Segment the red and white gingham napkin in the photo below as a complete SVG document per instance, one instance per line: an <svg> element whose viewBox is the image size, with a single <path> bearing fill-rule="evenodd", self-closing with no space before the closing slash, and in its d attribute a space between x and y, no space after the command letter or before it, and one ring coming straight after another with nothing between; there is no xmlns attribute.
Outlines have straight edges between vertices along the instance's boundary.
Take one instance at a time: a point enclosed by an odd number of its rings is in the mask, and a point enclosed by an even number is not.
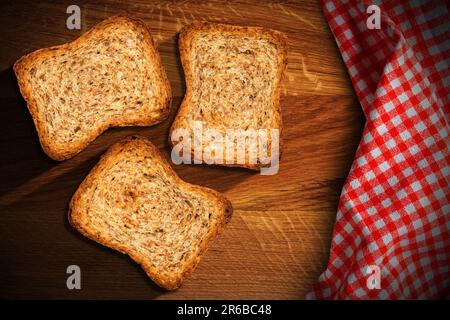
<svg viewBox="0 0 450 320"><path fill-rule="evenodd" d="M329 265L307 297L312 299L420 299L448 297L450 289L450 203L449 180L450 174L449 101L450 25L449 12L445 1L396 1L379 3L381 18L380 29L369 29L366 23L373 12L367 14L367 8L377 1L323 1L323 9L344 61L367 120L362 137L340 199L333 236ZM378 266L380 286L373 286L374 277Z"/></svg>

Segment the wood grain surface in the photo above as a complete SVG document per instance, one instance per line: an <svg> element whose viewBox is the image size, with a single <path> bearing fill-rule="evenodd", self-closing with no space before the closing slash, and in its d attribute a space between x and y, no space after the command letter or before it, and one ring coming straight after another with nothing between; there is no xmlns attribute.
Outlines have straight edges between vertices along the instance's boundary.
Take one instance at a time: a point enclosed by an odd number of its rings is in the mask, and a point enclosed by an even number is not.
<svg viewBox="0 0 450 320"><path fill-rule="evenodd" d="M2 3L0 10L0 116L0 169L0 298L70 298L209 299L302 299L326 266L338 199L361 135L364 119L339 53L318 2L314 1L273 2L264 4L257 2L192 2L106 1L91 3L80 1L39 1ZM177 292L166 292L157 288L138 266L127 257L86 239L69 226L66 216L68 203L73 193L106 148L122 137L134 133L144 134L169 157L167 142L168 129L181 102L185 88L177 47L177 32L195 19L242 25L264 26L285 32L289 39L288 67L284 81L281 100L285 143L279 173L274 176L263 176L248 170L197 165L193 166L179 165L174 168L182 178L189 182L213 188L225 194L232 202L235 212L231 223L212 245L193 274ZM11 66L19 57L36 49L71 41L105 18L124 12L143 19L157 41L163 64L167 71L174 94L173 109L170 119L155 127L110 129L99 137L77 156L64 162L51 161L42 151L31 118L18 90ZM66 285L66 267L73 264L80 265L82 272L82 290L67 290ZM66 7L71 4L80 5L82 17L82 30L67 30L66 25Z"/></svg>

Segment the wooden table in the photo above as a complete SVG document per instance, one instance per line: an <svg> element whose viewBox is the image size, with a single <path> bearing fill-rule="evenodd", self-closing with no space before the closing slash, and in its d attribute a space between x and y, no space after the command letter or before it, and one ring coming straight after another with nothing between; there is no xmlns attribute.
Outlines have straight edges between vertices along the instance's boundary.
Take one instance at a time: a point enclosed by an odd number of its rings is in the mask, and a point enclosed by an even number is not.
<svg viewBox="0 0 450 320"><path fill-rule="evenodd" d="M326 267L338 199L361 134L364 118L339 53L318 2L304 1L262 5L249 3L227 4L212 2L206 4L134 1L100 1L96 4L77 1L82 13L82 30L67 30L66 25L66 9L73 1L14 3L0 7L0 93L1 101L0 118L1 162L0 197L0 298L74 298L207 299L211 298L238 299L301 299ZM222 191L232 202L235 212L231 223L204 256L197 269L178 291L166 292L158 289L139 267L127 257L86 239L69 226L66 216L68 203L75 190L109 145L130 133L140 133L148 137L168 156L167 136L169 126L182 99L185 87L177 47L177 32L193 20L204 20L242 25L260 25L285 32L289 38L288 68L282 90L282 109L285 131L285 144L279 174L275 176L264 176L242 169L181 165L174 168L184 180ZM64 162L51 161L42 151L30 116L18 89L11 67L20 56L36 49L71 41L100 21L121 12L127 12L146 21L157 43L175 95L171 119L155 127L111 129L99 137L77 156ZM66 267L72 264L80 265L82 272L82 290L67 290L66 285Z"/></svg>

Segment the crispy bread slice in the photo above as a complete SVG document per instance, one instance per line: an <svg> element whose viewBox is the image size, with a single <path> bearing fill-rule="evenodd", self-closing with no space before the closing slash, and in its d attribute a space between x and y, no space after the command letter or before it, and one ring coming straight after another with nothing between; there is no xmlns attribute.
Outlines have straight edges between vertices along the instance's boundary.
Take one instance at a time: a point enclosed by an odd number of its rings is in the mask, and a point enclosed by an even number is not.
<svg viewBox="0 0 450 320"><path fill-rule="evenodd" d="M83 149L107 128L115 126L144 126L156 124L166 119L170 112L171 89L153 40L144 22L127 16L115 16L100 23L74 41L69 43L39 50L24 56L15 63L14 68L21 92L26 101L36 127L40 142L45 152L54 160L63 160L72 157Z"/></svg>
<svg viewBox="0 0 450 320"><path fill-rule="evenodd" d="M153 281L162 287L171 290L178 288L186 277L196 266L202 253L207 249L209 243L231 218L232 208L231 203L221 194L213 190L184 182L176 174L171 167L161 156L155 146L144 137L132 136L112 145L82 183L74 195L69 206L69 222L81 233L91 239L130 256L134 260L139 263Z"/></svg>
<svg viewBox="0 0 450 320"><path fill-rule="evenodd" d="M173 147L181 141L171 136L178 129L186 129L194 136L194 123L202 122L203 130L212 129L217 130L224 138L227 130L266 130L275 129L279 131L281 151L281 135L282 123L280 105L280 85L287 62L287 48L285 35L280 32L260 27L244 27L204 22L194 22L182 30L179 37L179 48L186 81L186 94L171 128L169 141ZM222 165L244 167L252 169L259 169L264 166L259 160L255 163L249 162L248 151L258 148L253 141L247 139L245 163L237 163L236 157L230 164L225 161L226 152L224 147ZM203 159L199 159L194 150L194 144L191 140L191 157L211 164L212 159L203 153ZM202 147L213 151L210 156L214 157L215 142L202 140ZM268 147L272 143L269 135Z"/></svg>

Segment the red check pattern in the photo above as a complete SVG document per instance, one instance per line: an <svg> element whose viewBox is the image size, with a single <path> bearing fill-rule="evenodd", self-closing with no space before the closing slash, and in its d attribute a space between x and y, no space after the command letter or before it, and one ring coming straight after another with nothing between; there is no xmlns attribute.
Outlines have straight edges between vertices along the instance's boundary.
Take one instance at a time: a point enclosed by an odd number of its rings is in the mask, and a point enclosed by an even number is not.
<svg viewBox="0 0 450 320"><path fill-rule="evenodd" d="M376 1L323 1L323 10L341 53L367 120L359 146L341 195L333 235L329 264L317 283L307 295L308 299L420 299L448 297L450 286L450 182L449 94L450 74L450 28L449 11L445 1L395 1L379 4L381 29L369 29L366 23L373 12L367 13L367 8ZM372 266L380 270L380 288L368 285L377 275Z"/></svg>

